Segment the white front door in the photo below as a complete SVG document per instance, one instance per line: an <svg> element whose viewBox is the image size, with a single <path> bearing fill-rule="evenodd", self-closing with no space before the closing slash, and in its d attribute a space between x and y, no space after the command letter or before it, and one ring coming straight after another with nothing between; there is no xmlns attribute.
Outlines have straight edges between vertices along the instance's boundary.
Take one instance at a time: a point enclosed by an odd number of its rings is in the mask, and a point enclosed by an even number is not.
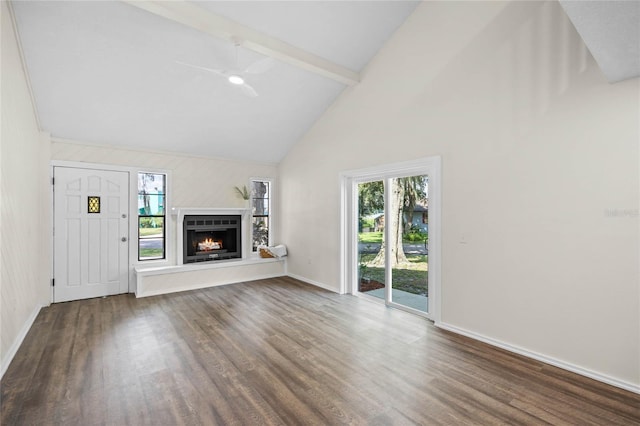
<svg viewBox="0 0 640 426"><path fill-rule="evenodd" d="M97 297L128 292L129 173L125 172L63 167L54 167L54 302L59 302Z"/></svg>

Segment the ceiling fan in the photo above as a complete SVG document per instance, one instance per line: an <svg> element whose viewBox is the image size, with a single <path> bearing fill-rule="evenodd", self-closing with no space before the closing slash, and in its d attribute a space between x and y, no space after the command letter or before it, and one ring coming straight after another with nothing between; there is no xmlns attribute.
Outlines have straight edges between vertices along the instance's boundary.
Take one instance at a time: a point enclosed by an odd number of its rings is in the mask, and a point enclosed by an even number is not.
<svg viewBox="0 0 640 426"><path fill-rule="evenodd" d="M272 68L274 64L274 59L270 57L256 61L248 66L244 70L240 71L238 63L238 51L240 44L236 42L235 47L235 67L230 70L210 68L178 61L176 63L196 69L212 73L227 80L227 82L240 88L244 94L250 97L257 97L258 95L255 89L246 82L245 74L260 74L265 72Z"/></svg>

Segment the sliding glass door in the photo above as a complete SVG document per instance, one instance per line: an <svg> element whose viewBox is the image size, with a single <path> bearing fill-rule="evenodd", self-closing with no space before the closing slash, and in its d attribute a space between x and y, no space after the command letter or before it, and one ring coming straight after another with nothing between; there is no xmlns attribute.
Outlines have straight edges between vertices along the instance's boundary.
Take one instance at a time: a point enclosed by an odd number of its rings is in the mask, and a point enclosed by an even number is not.
<svg viewBox="0 0 640 426"><path fill-rule="evenodd" d="M440 177L440 157L435 156L403 162L343 172L341 176L342 197L341 258L341 292L354 294L439 321L440 315Z"/></svg>
<svg viewBox="0 0 640 426"><path fill-rule="evenodd" d="M385 300L388 304L424 313L428 311L428 175L412 175L403 177L388 177L384 179L357 183L358 213L357 251L358 271L358 293Z"/></svg>

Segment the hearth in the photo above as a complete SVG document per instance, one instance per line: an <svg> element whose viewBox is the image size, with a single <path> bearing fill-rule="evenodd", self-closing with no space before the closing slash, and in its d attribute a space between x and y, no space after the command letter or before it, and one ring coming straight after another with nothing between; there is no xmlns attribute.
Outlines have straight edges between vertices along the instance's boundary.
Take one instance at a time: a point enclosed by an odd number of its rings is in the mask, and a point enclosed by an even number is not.
<svg viewBox="0 0 640 426"><path fill-rule="evenodd" d="M183 263L190 263L231 259L242 257L241 240L241 233L242 217L238 215L185 215L183 222Z"/></svg>

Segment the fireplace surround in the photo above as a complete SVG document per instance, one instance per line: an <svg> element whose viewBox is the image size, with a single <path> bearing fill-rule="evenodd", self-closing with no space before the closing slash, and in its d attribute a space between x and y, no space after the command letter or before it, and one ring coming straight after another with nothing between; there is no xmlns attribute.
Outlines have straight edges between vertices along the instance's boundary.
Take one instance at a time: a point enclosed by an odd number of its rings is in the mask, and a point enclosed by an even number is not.
<svg viewBox="0 0 640 426"><path fill-rule="evenodd" d="M183 221L183 264L242 258L242 215L185 215Z"/></svg>
<svg viewBox="0 0 640 426"><path fill-rule="evenodd" d="M171 209L171 214L175 219L176 228L175 265L182 265L190 267L203 267L209 265L221 265L227 263L235 263L241 260L246 260L250 253L246 250L252 246L248 240L249 236L247 233L250 228L249 217L249 210L245 208L209 208L175 207ZM211 258L210 261L200 261L187 263L184 258L185 252L184 247L186 236L184 221L187 216L240 216L241 229L239 231L240 245L238 249L239 254L238 258L224 259L217 259Z"/></svg>

